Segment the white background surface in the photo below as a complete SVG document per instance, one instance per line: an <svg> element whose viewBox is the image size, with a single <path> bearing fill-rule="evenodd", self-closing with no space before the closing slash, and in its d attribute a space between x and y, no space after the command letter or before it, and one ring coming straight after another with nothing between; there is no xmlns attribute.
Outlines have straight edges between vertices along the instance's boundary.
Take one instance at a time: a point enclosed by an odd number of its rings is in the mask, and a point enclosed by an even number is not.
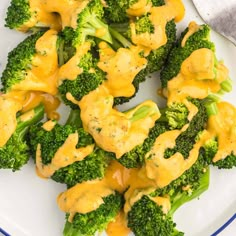
<svg viewBox="0 0 236 236"><path fill-rule="evenodd" d="M13 236L61 236L64 224L64 213L60 212L56 204L56 198L59 193L65 190L65 186L60 184L38 178L35 173L34 165L31 161L22 171L14 173L6 170L0 170L0 227L7 231ZM211 182L209 190L201 196L200 200L195 200L185 205L175 213L175 219L179 229L185 232L187 236L208 236L212 234L236 212L236 169L228 171L223 170L212 169L211 174ZM9 4L9 0L1 0L0 9L0 73L3 69L6 62L7 53L19 43L24 37L24 35L4 28L4 21L6 9ZM211 37L216 44L218 58L223 59L230 70L230 75L234 82L234 89L232 93L225 98L236 106L236 97L235 99L236 88L235 84L236 78L236 48L230 43L220 36L213 32ZM120 109L126 109L133 106L146 99L152 99L158 102L159 106L163 106L163 100L157 97L158 80L156 76L141 86L138 96L130 103ZM186 14L185 18L178 26L178 31L183 30L191 20L195 20L199 23L203 23L189 0L184 0L186 8ZM232 236L236 235L236 219L220 236Z"/></svg>

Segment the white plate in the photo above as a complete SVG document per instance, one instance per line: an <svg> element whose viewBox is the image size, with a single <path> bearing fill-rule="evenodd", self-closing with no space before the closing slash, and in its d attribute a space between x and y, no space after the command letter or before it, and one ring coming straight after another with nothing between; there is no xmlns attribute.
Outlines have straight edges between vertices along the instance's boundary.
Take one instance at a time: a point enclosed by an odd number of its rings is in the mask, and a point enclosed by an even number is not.
<svg viewBox="0 0 236 236"><path fill-rule="evenodd" d="M57 184L52 181L42 180L35 175L34 166L32 161L20 171L15 173L5 170L0 170L0 227L13 236L61 236L64 224L64 213L60 212L56 204L56 196L65 189L65 185ZM175 213L175 220L179 229L186 232L186 236L207 236L211 235L215 232L236 213L236 170L225 170L221 171L212 168L211 175L211 182L209 190L198 199L186 204ZM24 35L4 28L4 23L5 13L10 0L1 0L0 9L0 73L6 64L7 53L19 43L24 37ZM236 98L234 95L236 91L236 65L236 48L230 43L220 36L212 32L212 38L216 45L218 58L223 59L230 70L231 77L234 81L234 91L224 98L236 106ZM139 95L130 103L121 108L126 109L148 98L153 99L163 106L163 101L156 98L157 84L155 77L141 86ZM179 32L185 28L191 20L195 20L199 23L203 23L189 0L184 0L186 8L186 14L185 18L178 26ZM229 225L218 235L231 236L236 235L236 221L232 218Z"/></svg>

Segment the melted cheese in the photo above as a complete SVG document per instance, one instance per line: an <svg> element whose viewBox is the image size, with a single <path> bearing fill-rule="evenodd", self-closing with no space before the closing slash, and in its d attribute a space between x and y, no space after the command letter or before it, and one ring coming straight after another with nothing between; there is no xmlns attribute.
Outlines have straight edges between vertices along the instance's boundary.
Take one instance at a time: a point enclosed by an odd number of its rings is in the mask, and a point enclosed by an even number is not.
<svg viewBox="0 0 236 236"><path fill-rule="evenodd" d="M35 46L37 53L32 60L32 68L27 71L27 75L25 79L14 85L13 84L12 90L23 90L30 91L28 90L38 91L42 91L53 95L57 94L57 77L58 67L57 44L57 32L54 30L48 30L43 36L38 39Z"/></svg>
<svg viewBox="0 0 236 236"><path fill-rule="evenodd" d="M31 16L30 20L28 21L17 30L19 30L24 32L29 30L31 28L37 26L44 26L48 27L48 26L53 29L60 30L61 26L60 22L60 18L55 14L51 12L46 12L43 7L44 3L44 1L30 0L29 1Z"/></svg>
<svg viewBox="0 0 236 236"><path fill-rule="evenodd" d="M204 144L208 137L207 132L203 132L199 140L194 144L193 148L190 152L189 157L185 160L181 153L177 153L167 159L164 156L165 150L168 148L172 148L175 146L175 142L176 138L180 135L181 131L179 130L175 130L171 131L168 131L160 135L156 140L150 152L146 154L146 169L147 177L155 181L156 185L160 188L164 187L171 183L171 182L179 177L187 170L196 162L199 155L199 151L200 147Z"/></svg>
<svg viewBox="0 0 236 236"><path fill-rule="evenodd" d="M107 227L106 232L108 236L128 236L131 232L131 230L127 227L127 223L126 216L123 211L120 211L118 215L116 217L114 222L110 222Z"/></svg>
<svg viewBox="0 0 236 236"><path fill-rule="evenodd" d="M190 22L188 27L188 31L185 35L183 39L182 38L181 46L184 47L186 43L190 36L191 36L195 33L201 28L196 22L192 21L193 22Z"/></svg>
<svg viewBox="0 0 236 236"><path fill-rule="evenodd" d="M49 131L53 130L53 129L57 123L57 122L54 121L54 120L50 120L46 122L42 125L42 127L43 129L49 132Z"/></svg>
<svg viewBox="0 0 236 236"><path fill-rule="evenodd" d="M0 139L0 147L2 147L4 146L15 131L16 130L17 122L16 116L17 112L21 110L22 109L22 105L16 100L14 98L10 98L6 97L3 95L1 95L0 98L0 118L1 116L0 123L0 128L1 132Z"/></svg>
<svg viewBox="0 0 236 236"><path fill-rule="evenodd" d="M67 63L60 67L58 75L59 85L61 82L61 81L65 79L70 80L75 80L79 74L83 73L83 69L79 67L79 64L81 59L89 50L91 46L92 45L88 42L87 42L77 48L76 53Z"/></svg>
<svg viewBox="0 0 236 236"><path fill-rule="evenodd" d="M138 17L143 15L149 12L152 6L152 5L151 1L145 0L138 0L137 2L130 6L130 8L126 11L128 15L132 16L136 16Z"/></svg>
<svg viewBox="0 0 236 236"><path fill-rule="evenodd" d="M160 116L159 111L155 103L151 101L147 101L143 103L138 106L132 111L125 114L118 111L113 108L113 98L110 94L108 89L103 85L101 86L87 95L83 97L79 103L78 103L81 109L81 117L85 130L89 132L93 137L98 145L105 150L116 154L116 158L120 158L123 154L131 150L136 146L143 143L143 141L148 137L149 129L154 126L155 122ZM132 121L132 118L135 112L146 106L153 108L150 114L145 115L145 117L136 121ZM86 104L90 104L89 106Z"/></svg>
<svg viewBox="0 0 236 236"><path fill-rule="evenodd" d="M97 209L100 205L104 203L103 198L109 195L114 193L114 190L111 189L106 180L94 180L93 181L89 181L81 183L78 184L64 192L59 195L57 201L60 209L65 212L69 213L73 215L76 213L81 213L85 214L92 211Z"/></svg>
<svg viewBox="0 0 236 236"><path fill-rule="evenodd" d="M158 197L150 197L150 196L148 197L158 205L162 207L162 210L164 214L167 214L171 208L171 204L169 196L162 197L156 196Z"/></svg>
<svg viewBox="0 0 236 236"><path fill-rule="evenodd" d="M207 129L209 133L209 140L210 138L214 138L216 137L218 141L218 151L213 159L213 162L217 162L217 161L225 159L227 156L232 154L236 155L236 108L232 105L227 102L221 102L217 104L218 109L218 113L209 117Z"/></svg>
<svg viewBox="0 0 236 236"><path fill-rule="evenodd" d="M20 91L12 91L5 95L7 97L16 99L18 102L22 104L22 112L25 112L34 108L40 104L41 102L44 106L46 115L50 119L52 119L59 120L60 116L57 111L56 111L60 104L60 100L56 97L50 94L45 93L36 91L22 91L18 90Z"/></svg>
<svg viewBox="0 0 236 236"><path fill-rule="evenodd" d="M99 68L107 73L106 77L107 79L104 84L109 90L110 94L114 97L120 97L122 96L127 97L131 97L135 92L135 88L133 84L133 81L135 77L140 71L146 67L147 61L146 59L140 56L141 49L138 47L132 47L128 49L126 48L121 48L115 53L107 44L103 42L100 45L100 60L98 64Z"/></svg>
<svg viewBox="0 0 236 236"><path fill-rule="evenodd" d="M136 31L135 24L134 22L130 24L132 41L134 44L146 47L152 50L155 50L164 45L167 43L166 28L166 26L167 22L173 19L176 19L176 21L180 21L183 17L185 12L184 7L181 0L168 0L165 5L158 7L151 7L149 11L150 15L149 14L149 18L154 27L154 33L145 33L137 34ZM138 6L145 5L144 2L147 2L142 0L137 2ZM130 9L129 8L128 12L130 11L134 12L136 10ZM142 8L145 12L146 9L142 7Z"/></svg>
<svg viewBox="0 0 236 236"><path fill-rule="evenodd" d="M167 91L168 103L170 104L174 102L181 102L185 100L189 96L193 98L197 98L202 99L206 98L210 93L215 93L219 92L221 88L220 83L224 81L228 78L228 71L222 63L219 63L215 69L214 64L214 53L209 49L203 48L193 52L182 64L180 73L174 78L168 82L167 88L168 92Z"/></svg>
<svg viewBox="0 0 236 236"><path fill-rule="evenodd" d="M38 145L36 153L36 168L38 175L45 178L49 178L51 176L59 169L65 167L74 163L74 162L81 161L87 156L93 152L94 146L95 145L89 145L85 147L77 148L76 147L77 144L79 140L79 136L78 133L73 133L75 134L70 134L64 143L57 151L52 159L51 164L45 165L42 163L41 152L41 146L39 143Z"/></svg>

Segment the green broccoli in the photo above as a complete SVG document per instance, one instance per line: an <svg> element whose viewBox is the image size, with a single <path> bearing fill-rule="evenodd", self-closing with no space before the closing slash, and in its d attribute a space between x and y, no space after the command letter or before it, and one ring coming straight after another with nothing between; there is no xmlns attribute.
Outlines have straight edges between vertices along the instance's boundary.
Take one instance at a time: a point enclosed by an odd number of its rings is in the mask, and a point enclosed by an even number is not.
<svg viewBox="0 0 236 236"><path fill-rule="evenodd" d="M137 146L129 152L125 154L119 159L118 160L121 164L127 168L135 168L139 167L143 165L145 160L144 160L146 153L148 153L153 145L157 137L161 134L169 130L176 129L181 129L184 125L188 123L187 117L189 112L188 111L185 105L176 103L168 107L161 110L161 117L156 121L155 125L151 130L150 128L149 136L144 140L143 144Z"/></svg>
<svg viewBox="0 0 236 236"><path fill-rule="evenodd" d="M123 205L123 196L117 192L114 192L116 193L103 198L104 203L100 205L101 206L97 209L93 211L86 214L76 213L73 219L72 223L71 223L67 221L65 225L65 227L63 233L64 236L78 236L76 235L85 236L92 236L98 231L103 231L107 226L107 224L115 219L115 217L121 209ZM69 216L67 213L67 220Z"/></svg>
<svg viewBox="0 0 236 236"><path fill-rule="evenodd" d="M184 125L188 123L188 116L189 112L186 106L182 103L172 103L171 105L167 107L160 110L162 115L159 119L158 122L162 121L163 122L167 122L170 129L181 129Z"/></svg>
<svg viewBox="0 0 236 236"><path fill-rule="evenodd" d="M55 95L57 89L55 84L51 76L56 73L57 67L57 58L52 58L49 65L45 65L38 59L35 63L35 58L40 57L49 57L52 55L46 51L48 50L53 53L54 48L56 53L56 48L57 38L56 33L53 29L48 31L40 31L34 34L29 36L24 40L14 49L8 54L8 61L6 67L3 72L1 78L2 86L2 91L5 93L9 92L13 90L26 90L39 91L49 93ZM36 43L47 34L48 36L48 42L52 44L50 44L50 48L46 48L42 47L36 48ZM33 71L36 67L38 71L40 67L42 70L41 74ZM46 70L51 64L50 71ZM50 76L50 82L46 79ZM26 83L27 80L30 80L30 82ZM35 80L35 76L36 77L38 81ZM53 47L53 42L55 47ZM21 84L24 83L24 86Z"/></svg>
<svg viewBox="0 0 236 236"><path fill-rule="evenodd" d="M236 167L236 157L233 152L225 158L216 162L214 162L212 161L218 150L218 142L216 137L215 139L211 139L206 142L203 148L204 154L208 163L219 168L220 169L231 169L235 167Z"/></svg>
<svg viewBox="0 0 236 236"><path fill-rule="evenodd" d="M92 53L89 52L83 56L80 61L78 67L83 68L83 72L76 77L76 79L72 80L64 79L60 85L59 84L58 90L60 94L60 96L66 105L68 105L73 109L79 108L78 107L78 106L69 100L67 99L66 95L69 91L76 100L81 100L83 96L87 95L90 92L96 89L105 79L105 73L100 69L97 66L98 59L94 58L92 54Z"/></svg>
<svg viewBox="0 0 236 236"><path fill-rule="evenodd" d="M37 41L44 33L43 31L40 31L35 34L28 37L22 42L14 49L8 55L8 62L6 67L2 74L1 81L3 86L2 91L7 92L9 92L13 86L23 80L27 74L27 70L30 70L33 58L37 52L36 53L35 45Z"/></svg>
<svg viewBox="0 0 236 236"><path fill-rule="evenodd" d="M0 169L11 169L14 171L18 170L25 164L26 164L29 159L30 155L30 147L27 140L27 136L30 126L37 123L44 118L44 106L40 105L38 106L32 110L28 111L27 112L18 114L17 121L17 126L15 131L13 134L4 146L0 148ZM29 114L28 116L26 115Z"/></svg>
<svg viewBox="0 0 236 236"><path fill-rule="evenodd" d="M54 156L57 151L63 144L69 135L77 132L79 135L79 140L76 148L85 147L89 145L94 143L93 139L82 127L82 123L80 119L80 114L79 110L72 110L68 120L65 125L61 125L57 123L51 131L47 131L42 127L42 123L35 125L30 128L30 143L33 157L36 158L36 152L38 144L42 145L41 146L41 151L42 161L44 165L50 164ZM102 178L104 175L105 169L108 164L109 160L107 153L101 149L95 146L95 150L81 161L77 161L72 164L55 171L51 178L57 182L66 183L69 187L73 186L79 182L81 182L98 178Z"/></svg>
<svg viewBox="0 0 236 236"><path fill-rule="evenodd" d="M105 16L106 20L110 23L125 23L129 21L129 15L127 14L127 10L133 5L139 1L137 0L124 0L120 1L110 0L106 0L106 7L104 8ZM152 6L160 6L165 4L165 1L163 0L150 0L152 1L147 1L147 4L152 3Z"/></svg>
<svg viewBox="0 0 236 236"><path fill-rule="evenodd" d="M198 108L198 112L197 113L190 122L188 128L177 137L176 141L176 145L173 149L168 148L165 152L165 158L169 158L171 156L175 153L178 152L182 154L184 158L188 158L189 154L189 153L192 149L197 139L199 134L205 129L207 123L208 117L205 106L204 105L204 100L192 99L189 100Z"/></svg>
<svg viewBox="0 0 236 236"><path fill-rule="evenodd" d="M50 15L49 20L51 17L51 22L42 22L38 14L37 10L33 9L31 9L29 0L11 0L11 3L7 10L6 20L5 18L6 23L5 26L11 29L14 29L22 31L26 31L39 28L40 29L45 28L49 28L53 25L53 21L57 22L57 15L53 13L48 13L46 14Z"/></svg>
<svg viewBox="0 0 236 236"><path fill-rule="evenodd" d="M140 236L144 235L151 236L159 235L162 236L181 236L185 234L181 232L176 229L176 225L173 220L173 216L177 209L187 202L195 198L200 196L203 192L207 190L209 185L209 168L199 169L203 166L197 162L187 171L178 179L174 181L169 185L163 188L156 191L148 196L144 195L141 199L134 203L127 215L128 225L134 233L135 235ZM158 205L152 199L152 197L163 196L167 195L170 197L171 207L167 214L164 213L162 207ZM181 188L188 185L181 185L195 183L197 181L198 185L190 192L184 190ZM195 177L195 173L200 173L196 179ZM194 168L197 170L190 170Z"/></svg>

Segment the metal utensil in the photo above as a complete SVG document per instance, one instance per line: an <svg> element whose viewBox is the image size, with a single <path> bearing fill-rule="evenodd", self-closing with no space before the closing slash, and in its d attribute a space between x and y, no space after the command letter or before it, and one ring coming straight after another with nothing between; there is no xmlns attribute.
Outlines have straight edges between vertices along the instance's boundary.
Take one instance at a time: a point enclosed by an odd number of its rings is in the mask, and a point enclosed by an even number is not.
<svg viewBox="0 0 236 236"><path fill-rule="evenodd" d="M200 15L203 19L211 28L224 36L234 43L236 46L236 0L224 0L226 1L218 0L192 0L196 8Z"/></svg>

